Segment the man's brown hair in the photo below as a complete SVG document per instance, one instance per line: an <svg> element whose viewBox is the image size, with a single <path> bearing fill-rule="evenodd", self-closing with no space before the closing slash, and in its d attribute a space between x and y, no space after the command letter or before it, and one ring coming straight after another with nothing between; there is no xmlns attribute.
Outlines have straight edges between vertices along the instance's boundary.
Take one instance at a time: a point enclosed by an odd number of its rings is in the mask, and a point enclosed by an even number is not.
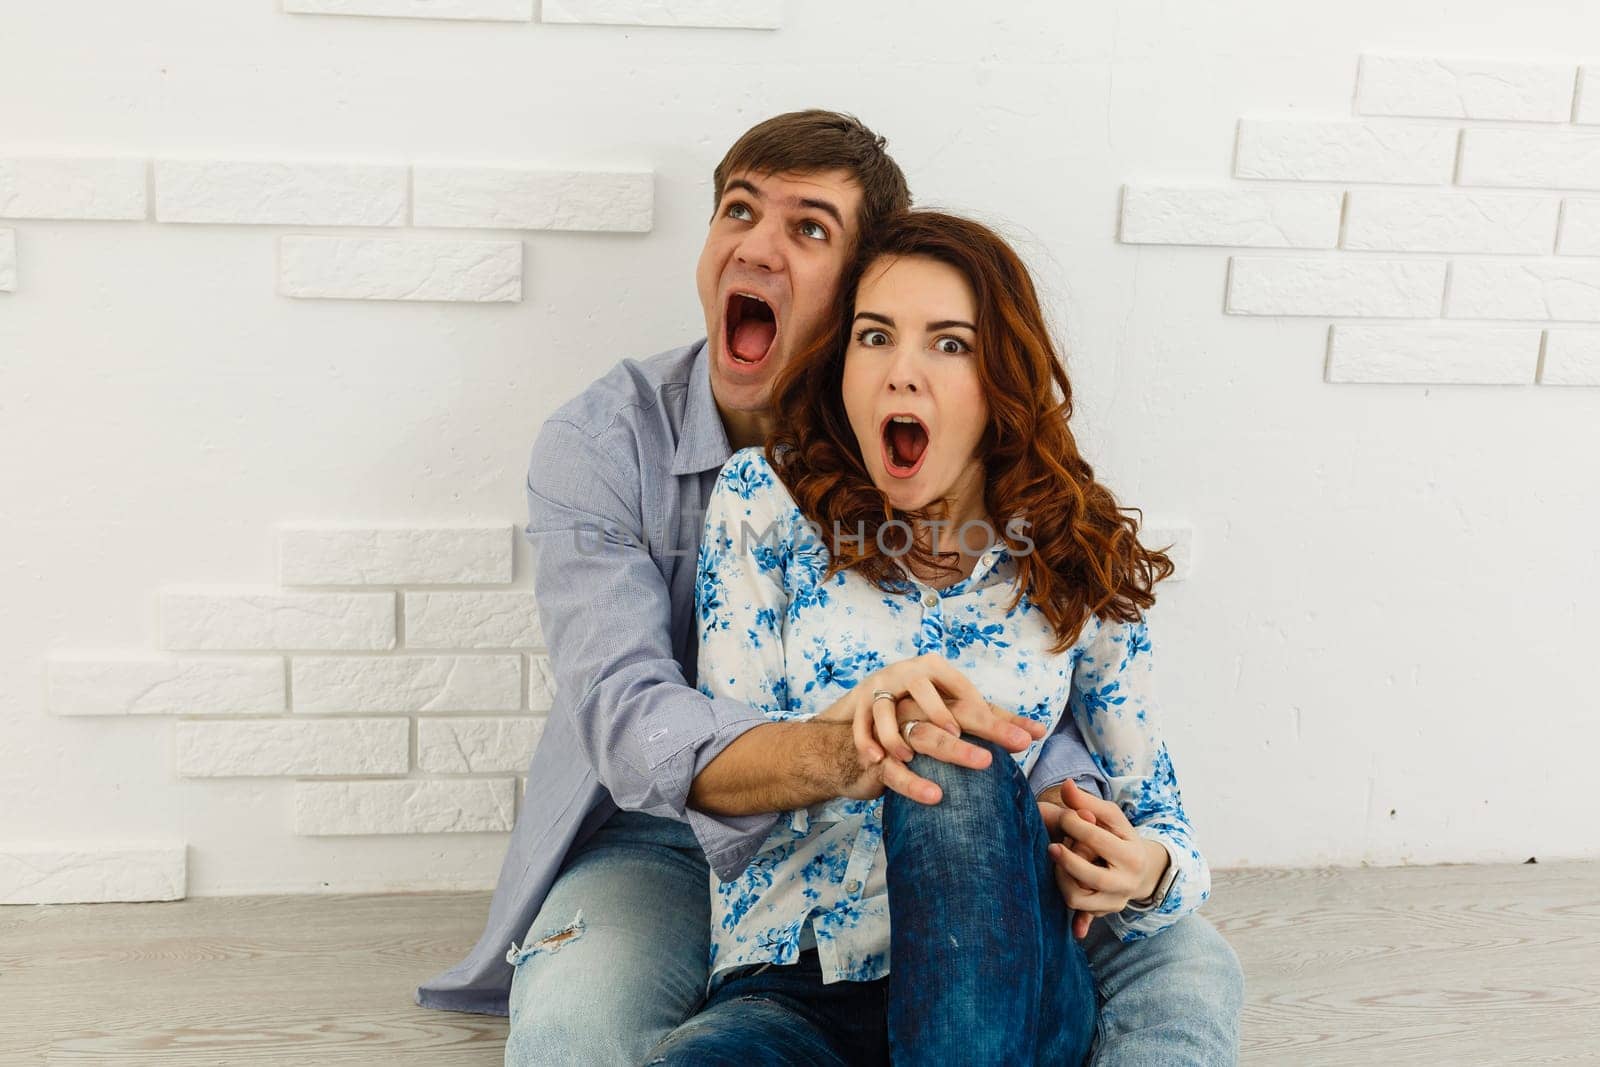
<svg viewBox="0 0 1600 1067"><path fill-rule="evenodd" d="M912 201L903 171L885 151L886 141L853 116L816 108L777 115L752 127L735 142L714 171L714 209L720 203L728 180L740 171L760 174L809 173L831 170L846 170L864 192L858 221L861 234L870 233L881 220L909 209Z"/></svg>

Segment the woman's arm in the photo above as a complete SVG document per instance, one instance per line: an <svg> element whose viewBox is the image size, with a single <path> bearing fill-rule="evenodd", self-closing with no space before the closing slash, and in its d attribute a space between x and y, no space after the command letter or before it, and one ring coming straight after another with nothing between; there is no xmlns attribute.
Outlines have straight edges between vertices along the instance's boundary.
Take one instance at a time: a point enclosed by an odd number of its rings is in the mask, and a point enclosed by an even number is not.
<svg viewBox="0 0 1600 1067"><path fill-rule="evenodd" d="M1104 919L1121 941L1130 941L1157 933L1200 906L1210 895L1210 870L1194 841L1193 831L1186 814L1170 756L1160 730L1153 693L1153 653L1146 623L1091 622L1098 629L1075 670L1069 707L1083 737L1109 783L1110 794L1140 837L1159 843L1168 852L1172 877L1169 888L1147 907L1132 906Z"/></svg>

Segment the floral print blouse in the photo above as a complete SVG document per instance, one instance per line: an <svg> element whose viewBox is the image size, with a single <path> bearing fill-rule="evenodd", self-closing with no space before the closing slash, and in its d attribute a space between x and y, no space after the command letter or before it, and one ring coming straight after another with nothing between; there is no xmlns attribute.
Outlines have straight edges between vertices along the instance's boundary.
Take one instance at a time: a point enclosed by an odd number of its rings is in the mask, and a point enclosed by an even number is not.
<svg viewBox="0 0 1600 1067"><path fill-rule="evenodd" d="M741 700L773 720L808 719L832 704L868 674L893 662L937 650L949 658L989 700L1052 726L1053 734L1015 755L1025 772L1033 770L1043 747L1050 746L1052 767L1071 767L1034 791L1074 776L1087 790L1118 802L1139 834L1161 842L1171 857L1164 896L1105 919L1125 942L1157 933L1200 905L1209 895L1209 869L1195 845L1149 695L1151 652L1145 625L1088 620L1073 647L1052 655L1053 631L1026 596L1009 612L1017 568L1003 544L985 552L968 578L941 589L913 581L892 594L852 570L823 581L829 553L759 448L735 453L724 466L710 500L698 558L699 686L709 696ZM782 816L744 872L726 883L711 875L711 976L748 964L789 964L814 943L825 982L873 980L888 973L889 926L881 822L883 802L839 798Z"/></svg>

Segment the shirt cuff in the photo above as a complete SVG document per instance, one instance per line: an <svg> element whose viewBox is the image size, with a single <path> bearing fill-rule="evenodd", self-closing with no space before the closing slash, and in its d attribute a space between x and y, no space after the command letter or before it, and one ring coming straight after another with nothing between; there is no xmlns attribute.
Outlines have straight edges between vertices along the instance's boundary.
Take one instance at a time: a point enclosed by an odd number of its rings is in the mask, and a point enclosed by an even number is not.
<svg viewBox="0 0 1600 1067"><path fill-rule="evenodd" d="M685 802L685 816L718 879L725 882L738 877L760 849L780 816L777 812L727 816L710 814L688 807ZM749 730L771 720L741 702L714 697L710 702L716 727L708 739L696 748L691 773L685 787L685 795L693 779L735 740Z"/></svg>

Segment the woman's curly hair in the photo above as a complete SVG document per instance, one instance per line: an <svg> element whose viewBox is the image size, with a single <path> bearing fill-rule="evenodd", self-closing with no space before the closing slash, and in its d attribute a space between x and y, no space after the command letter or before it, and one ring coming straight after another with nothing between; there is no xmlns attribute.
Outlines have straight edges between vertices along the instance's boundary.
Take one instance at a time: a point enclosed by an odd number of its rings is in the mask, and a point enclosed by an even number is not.
<svg viewBox="0 0 1600 1067"><path fill-rule="evenodd" d="M871 264L886 257L926 257L958 269L973 289L977 310L976 366L990 419L978 446L985 472L985 506L1018 566L1018 588L1010 606L1013 610L1025 592L1055 630L1057 654L1072 646L1090 614L1130 623L1154 603L1153 586L1175 569L1165 553L1144 548L1137 538L1140 510L1120 507L1080 453L1070 426L1072 386L1051 342L1032 280L1017 254L992 230L974 221L934 211L912 211L887 219L863 244L843 279L829 321L838 324L796 355L774 384L773 409L778 425L766 442L766 453L805 516L824 530L861 531L866 537L834 538L828 576L852 567L888 591L903 588L908 574L878 541L879 527L893 520L915 524L928 514L897 512L872 481L846 413L841 385L859 285ZM922 543L904 551L890 538L889 544L923 571L956 570Z"/></svg>

